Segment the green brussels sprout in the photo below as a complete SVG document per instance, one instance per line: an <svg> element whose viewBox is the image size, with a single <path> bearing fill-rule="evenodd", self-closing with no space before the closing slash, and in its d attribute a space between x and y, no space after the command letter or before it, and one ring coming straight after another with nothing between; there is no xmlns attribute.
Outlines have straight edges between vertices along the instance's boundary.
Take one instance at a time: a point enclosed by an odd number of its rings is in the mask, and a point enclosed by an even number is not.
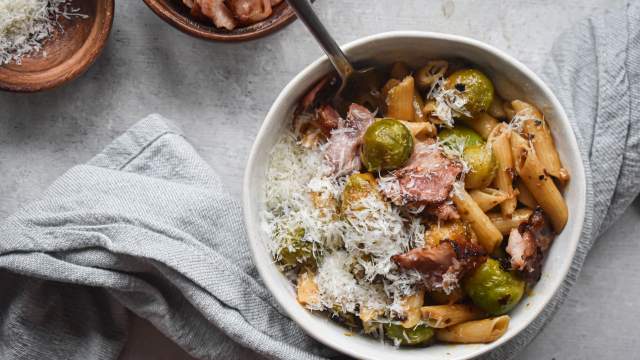
<svg viewBox="0 0 640 360"><path fill-rule="evenodd" d="M405 164L411 155L413 148L413 137L410 131L407 127L397 120L388 118L378 120L368 127L364 135L362 150L362 160L368 170L372 172L386 170L392 170L400 167Z"/></svg>
<svg viewBox="0 0 640 360"><path fill-rule="evenodd" d="M341 208L340 209L343 214L347 213L349 210L354 211L363 210L356 207L355 204L360 200L372 194L376 196L380 197L377 187L376 179L369 173L358 173L352 175L348 178L343 191L342 196Z"/></svg>
<svg viewBox="0 0 640 360"><path fill-rule="evenodd" d="M386 336L395 342L401 345L422 345L428 343L434 335L434 330L426 325L422 324L412 328L405 328L398 324L390 324L392 323L384 325Z"/></svg>
<svg viewBox="0 0 640 360"><path fill-rule="evenodd" d="M466 100L465 109L473 115L487 110L490 106L494 97L494 87L490 79L481 72L475 69L459 70L453 73L448 77L446 85L449 88L454 88L459 91Z"/></svg>
<svg viewBox="0 0 640 360"><path fill-rule="evenodd" d="M305 234L305 228L298 227L288 232L285 236L285 238L278 252L279 253L278 262L286 269L290 269L302 264L312 265L315 260L313 254L313 244L310 242L302 240Z"/></svg>
<svg viewBox="0 0 640 360"><path fill-rule="evenodd" d="M465 178L465 187L469 189L474 189L483 188L489 185L495 177L497 170L497 162L491 148L485 145L475 145L464 148L462 157L470 169Z"/></svg>
<svg viewBox="0 0 640 360"><path fill-rule="evenodd" d="M464 139L464 146L466 147L478 145L483 145L485 142L479 134L473 130L465 126L461 125L457 125L452 128L446 128L442 130L438 133L438 137L440 141L445 143L454 141L458 140L456 138Z"/></svg>
<svg viewBox="0 0 640 360"><path fill-rule="evenodd" d="M521 299L525 289L525 285L524 281L516 277L513 273L503 270L497 260L489 258L486 262L476 269L474 273L463 280L463 288L473 302L477 306L491 315L499 315L507 313L514 308Z"/></svg>
<svg viewBox="0 0 640 360"><path fill-rule="evenodd" d="M463 150L462 158L471 169L465 178L465 186L470 189L483 188L489 185L495 176L497 169L497 162L491 148L487 147L486 143L478 133L467 127L458 125L452 128L442 130L438 135L439 139L444 146L453 150L458 149L462 146Z"/></svg>

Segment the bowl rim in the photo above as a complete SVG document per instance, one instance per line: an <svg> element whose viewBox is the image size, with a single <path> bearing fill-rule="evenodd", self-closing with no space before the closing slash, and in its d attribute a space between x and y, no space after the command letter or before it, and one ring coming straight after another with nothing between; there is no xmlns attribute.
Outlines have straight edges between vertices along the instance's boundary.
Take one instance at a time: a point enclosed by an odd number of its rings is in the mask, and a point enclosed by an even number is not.
<svg viewBox="0 0 640 360"><path fill-rule="evenodd" d="M434 40L442 40L478 48L514 66L539 87L557 112L558 121L569 129L567 137L571 151L579 160L576 165L579 174L572 174L572 183L577 183L578 193L578 206L574 211L575 226L569 236L570 246L569 260L557 269L561 274L550 285L550 290L546 292L539 308L535 310L529 321L515 328L510 336L501 338L468 354L450 358L457 360L466 360L485 354L499 347L519 334L534 322L549 304L565 281L576 253L585 220L587 187L584 163L575 133L563 107L551 89L531 70L525 65L505 52L478 40L463 36L444 33L419 31L390 31L363 37L350 42L341 47L347 54L352 49L369 43L388 38L403 38L416 37ZM262 280L289 317L309 335L323 344L340 352L356 358L375 359L366 357L351 348L345 348L334 342L331 338L320 335L315 328L300 320L294 310L282 305L290 295L276 291L276 279L269 276L267 269L258 258L261 250L259 244L261 240L253 235L259 233L260 225L252 223L251 210L254 205L250 194L252 190L249 186L258 153L258 144L262 143L267 135L267 129L277 124L278 119L274 115L284 104L286 96L302 80L310 73L329 61L326 56L322 56L307 66L288 82L276 99L268 112L251 148L244 174L242 195L244 220L247 231L252 259Z"/></svg>
<svg viewBox="0 0 640 360"><path fill-rule="evenodd" d="M264 37L281 29L295 20L296 16L293 9L267 26L259 29L255 31L238 34L229 33L229 34L211 32L200 29L193 26L185 20L183 15L180 14L174 9L165 5L160 0L143 0L146 5L159 17L167 23L177 29L186 34L199 38L212 41L227 42L239 42L248 41Z"/></svg>
<svg viewBox="0 0 640 360"><path fill-rule="evenodd" d="M96 31L96 35L93 39L93 44L95 44L87 56L81 59L78 64L69 71L51 80L37 84L34 84L26 82L5 80L0 80L0 90L5 91L23 93L32 93L52 89L63 85L77 78L86 72L89 68L98 58L105 48L113 26L115 7L115 0L105 0L104 6L95 8L97 13L103 9L105 18L100 27ZM41 72L43 73L59 67L72 60L75 55L71 55L68 59L54 67ZM88 44L85 43L75 54ZM88 38L85 41L92 39Z"/></svg>

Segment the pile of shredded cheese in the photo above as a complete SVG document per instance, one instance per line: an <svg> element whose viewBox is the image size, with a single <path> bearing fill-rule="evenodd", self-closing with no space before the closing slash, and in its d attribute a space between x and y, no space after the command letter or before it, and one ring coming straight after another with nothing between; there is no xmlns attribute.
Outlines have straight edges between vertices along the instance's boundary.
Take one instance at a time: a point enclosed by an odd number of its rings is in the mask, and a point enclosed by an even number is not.
<svg viewBox="0 0 640 360"><path fill-rule="evenodd" d="M318 267L316 278L321 304L327 310L338 308L357 315L357 309L365 307L371 310L379 310L388 315L404 313L401 304L402 297L415 293L417 284L423 280L418 272L400 271L390 258L395 255L424 244L424 227L419 220L403 218L396 207L373 195L358 200L352 207L359 210L337 216L331 206L321 207L322 202L339 204L347 176L335 178L326 177L326 165L323 160L323 147L308 149L297 143L293 134L286 132L272 150L266 175L265 196L266 209L262 215L262 226L265 232L271 235L268 246L276 260L287 242L286 234L293 229L304 228L303 241L312 243ZM288 274L292 279L296 274ZM389 321L382 318L378 321Z"/></svg>
<svg viewBox="0 0 640 360"><path fill-rule="evenodd" d="M67 18L77 16L85 18L87 16L78 13L79 9L74 9L68 4L68 0L0 0L0 66L10 62L21 63L23 57L40 51L44 42L53 34L56 28L62 30L58 20L60 16Z"/></svg>

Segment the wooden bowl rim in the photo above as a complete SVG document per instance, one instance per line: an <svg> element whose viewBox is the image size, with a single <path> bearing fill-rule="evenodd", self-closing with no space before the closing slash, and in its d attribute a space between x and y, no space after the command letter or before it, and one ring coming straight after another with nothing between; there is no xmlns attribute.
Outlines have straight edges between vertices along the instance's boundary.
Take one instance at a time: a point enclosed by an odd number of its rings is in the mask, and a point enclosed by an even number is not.
<svg viewBox="0 0 640 360"><path fill-rule="evenodd" d="M112 28L115 8L115 0L105 0L104 6L96 6L96 14L104 10L104 19L100 25L99 29L95 30L96 26L95 21L92 27L92 30L82 46L71 56L67 59L54 67L38 72L38 74L43 74L57 70L74 60L74 56L87 47L89 52L68 70L70 71L61 72L57 77L38 83L33 83L26 79L19 77L4 79L0 78L0 90L15 92L36 92L51 89L62 85L76 78L85 72L95 61L102 52L105 46ZM9 74L16 71L7 70L0 67L0 72L5 72Z"/></svg>
<svg viewBox="0 0 640 360"><path fill-rule="evenodd" d="M157 15L166 22L175 28L189 35L207 40L226 42L239 42L257 39L266 36L286 26L296 19L295 13L291 10L268 25L262 28L249 32L237 34L229 33L217 33L200 29L195 27L185 20L185 17L174 9L167 6L159 0L143 0L146 5Z"/></svg>

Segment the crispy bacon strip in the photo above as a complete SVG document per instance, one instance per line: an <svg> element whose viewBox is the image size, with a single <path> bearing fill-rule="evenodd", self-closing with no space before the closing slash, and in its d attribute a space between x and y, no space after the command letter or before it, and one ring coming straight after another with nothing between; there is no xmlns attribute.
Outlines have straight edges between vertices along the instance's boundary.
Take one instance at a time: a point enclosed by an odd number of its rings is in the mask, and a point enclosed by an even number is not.
<svg viewBox="0 0 640 360"><path fill-rule="evenodd" d="M241 23L248 24L258 22L263 20L270 16L272 12L272 4L271 0L227 0L227 3L235 16Z"/></svg>
<svg viewBox="0 0 640 360"><path fill-rule="evenodd" d="M530 282L535 282L540 279L544 256L549 248L554 235L545 220L542 210L538 207L529 218L527 222L512 230L509 237L506 251L510 256L510 262L512 269L520 271L525 279Z"/></svg>
<svg viewBox="0 0 640 360"><path fill-rule="evenodd" d="M393 172L391 174L397 181L397 186L388 186L383 188L383 193L395 204L399 206L406 206L413 209L425 207L428 212L435 215L442 220L457 219L459 215L455 207L447 202L454 183L462 171L462 165L446 157L430 140L416 144L412 155L406 166Z"/></svg>
<svg viewBox="0 0 640 360"><path fill-rule="evenodd" d="M225 5L224 0L183 0L183 2L193 10L198 6L200 12L204 15L212 20L214 24L218 27L226 28L228 30L232 30L237 26L237 22L229 8Z"/></svg>
<svg viewBox="0 0 640 360"><path fill-rule="evenodd" d="M327 137L331 135L331 131L339 127L340 120L340 116L336 110L332 106L328 105L321 105L316 111L315 117L317 125L323 133Z"/></svg>
<svg viewBox="0 0 640 360"><path fill-rule="evenodd" d="M406 253L392 256L392 260L401 268L407 270L415 270L423 274L426 286L431 289L436 289L441 286L446 273L458 280L465 275L486 261L486 253L482 247L469 241L463 240L453 240L449 239L441 241L438 245L428 247L412 249Z"/></svg>
<svg viewBox="0 0 640 360"><path fill-rule="evenodd" d="M374 121L374 115L362 106L354 103L349 107L347 119L335 129L331 133L324 155L326 162L330 165L331 173L336 176L347 174L360 168L361 164L359 156L359 151L365 131Z"/></svg>

